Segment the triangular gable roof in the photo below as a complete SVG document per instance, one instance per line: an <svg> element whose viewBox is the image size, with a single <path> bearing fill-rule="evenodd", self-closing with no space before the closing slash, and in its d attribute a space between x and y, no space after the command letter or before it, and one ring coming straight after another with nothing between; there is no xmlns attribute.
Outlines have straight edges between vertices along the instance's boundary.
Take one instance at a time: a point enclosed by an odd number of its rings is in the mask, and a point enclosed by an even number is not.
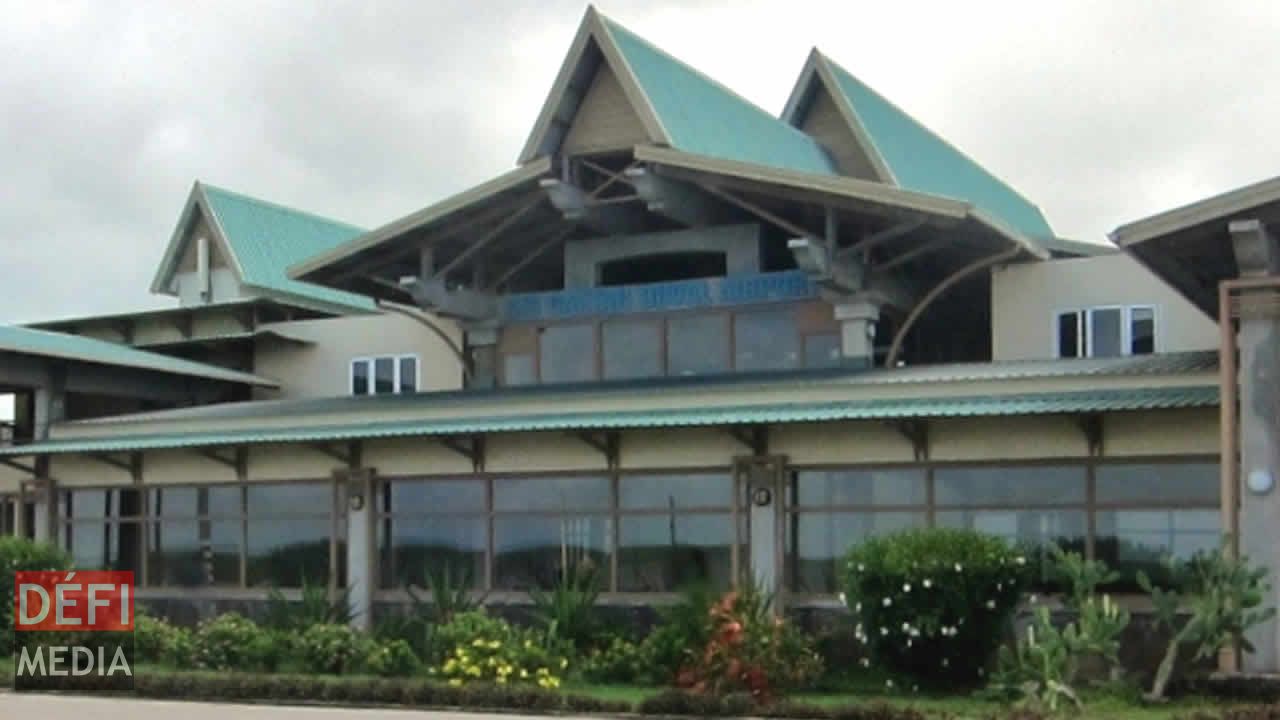
<svg viewBox="0 0 1280 720"><path fill-rule="evenodd" d="M995 221L1032 238L1053 238L1054 233L1039 208L997 177L814 48L784 111L783 119L795 126L816 92L827 92L835 99L855 138L862 143L883 181L908 189L967 201Z"/></svg>
<svg viewBox="0 0 1280 720"><path fill-rule="evenodd" d="M549 96L518 160L522 164L556 151L576 110L578 101L597 66L592 61L599 56L612 70L653 144L669 146L689 153L804 172L835 174L833 162L818 142L660 49L589 7Z"/></svg>
<svg viewBox="0 0 1280 720"><path fill-rule="evenodd" d="M187 242L190 224L195 212L201 213L218 241L228 250L230 263L244 285L285 300L291 299L335 311L369 311L375 308L369 299L353 294L291 279L286 272L290 266L326 252L365 233L360 228L202 183L196 182L152 283L152 292L165 293Z"/></svg>

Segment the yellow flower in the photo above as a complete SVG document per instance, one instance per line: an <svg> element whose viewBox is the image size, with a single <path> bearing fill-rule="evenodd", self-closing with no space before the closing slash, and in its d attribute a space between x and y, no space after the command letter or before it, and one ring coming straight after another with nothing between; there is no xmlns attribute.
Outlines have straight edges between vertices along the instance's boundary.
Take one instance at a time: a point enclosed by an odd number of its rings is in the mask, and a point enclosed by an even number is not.
<svg viewBox="0 0 1280 720"><path fill-rule="evenodd" d="M561 658L560 663L560 667L561 669L565 669L567 667L568 663L567 659L565 658Z"/></svg>
<svg viewBox="0 0 1280 720"><path fill-rule="evenodd" d="M455 687L461 686L463 681L459 678L453 678L448 681L448 685Z"/></svg>
<svg viewBox="0 0 1280 720"><path fill-rule="evenodd" d="M473 646L479 648L484 647L485 643L482 638L476 638L472 643Z"/></svg>
<svg viewBox="0 0 1280 720"><path fill-rule="evenodd" d="M498 640L493 640L488 643L488 649L498 649L501 644Z"/></svg>
<svg viewBox="0 0 1280 720"><path fill-rule="evenodd" d="M520 677L523 678L528 678L528 673L527 669L521 668L519 672Z"/></svg>

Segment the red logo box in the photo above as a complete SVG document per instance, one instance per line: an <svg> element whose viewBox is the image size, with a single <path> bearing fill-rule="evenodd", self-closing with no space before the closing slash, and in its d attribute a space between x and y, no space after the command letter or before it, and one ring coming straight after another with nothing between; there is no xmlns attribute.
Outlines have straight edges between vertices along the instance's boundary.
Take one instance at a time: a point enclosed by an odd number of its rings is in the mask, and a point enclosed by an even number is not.
<svg viewBox="0 0 1280 720"><path fill-rule="evenodd" d="M134 573L130 571L21 571L15 573L14 631L114 632L132 631L134 627Z"/></svg>

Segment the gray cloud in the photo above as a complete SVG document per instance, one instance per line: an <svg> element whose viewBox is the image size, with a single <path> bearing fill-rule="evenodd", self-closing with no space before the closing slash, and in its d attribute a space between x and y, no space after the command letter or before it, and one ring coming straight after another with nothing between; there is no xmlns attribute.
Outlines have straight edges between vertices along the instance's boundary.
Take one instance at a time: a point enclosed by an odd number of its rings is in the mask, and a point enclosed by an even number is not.
<svg viewBox="0 0 1280 720"><path fill-rule="evenodd" d="M373 227L511 167L584 10L578 2L278 2L37 4L0 2L0 220L0 282L6 298L0 322L146 308L166 303L147 294L150 277L195 178ZM1267 80L1280 74L1280 59L1268 50L1280 19L1267 2L1025 3L609 2L600 9L773 112L780 108L810 46L816 45L1041 204L1061 235L1098 241L1119 223L1278 172L1280 148L1269 141L1280 99Z"/></svg>

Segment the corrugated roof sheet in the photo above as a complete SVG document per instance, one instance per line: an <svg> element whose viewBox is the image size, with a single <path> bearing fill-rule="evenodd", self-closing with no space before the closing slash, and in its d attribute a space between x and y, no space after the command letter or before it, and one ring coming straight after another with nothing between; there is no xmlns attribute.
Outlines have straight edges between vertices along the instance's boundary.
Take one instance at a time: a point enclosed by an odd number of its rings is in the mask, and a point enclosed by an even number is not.
<svg viewBox="0 0 1280 720"><path fill-rule="evenodd" d="M449 435L504 432L766 424L830 421L1082 413L1214 406L1218 401L1218 388L1210 386L1136 389L1065 393L1042 393L936 399L876 400L822 403L786 403L737 407L631 412L571 412L551 414L506 415L477 418L350 424L296 429L248 428L232 431L196 432L56 440L0 450L0 456L84 452L107 452L243 444L311 442L427 435Z"/></svg>
<svg viewBox="0 0 1280 720"><path fill-rule="evenodd" d="M194 362L161 354L134 349L125 345L87 337L21 327L0 326L0 351L108 365L134 368L184 376L204 378L237 383L274 387L278 383L261 377L216 366Z"/></svg>
<svg viewBox="0 0 1280 720"><path fill-rule="evenodd" d="M373 302L366 297L292 279L288 275L288 267L331 250L363 234L363 229L202 183L201 188L218 225L235 255L244 274L243 283L264 289L360 310L374 310Z"/></svg>
<svg viewBox="0 0 1280 720"><path fill-rule="evenodd" d="M1020 232L1033 238L1053 238L1054 233L1039 208L997 177L834 62L828 61L844 96L869 138L901 187L971 202L978 208Z"/></svg>
<svg viewBox="0 0 1280 720"><path fill-rule="evenodd" d="M667 53L610 19L602 19L670 138L673 147L692 153L812 173L837 174L831 159L817 141Z"/></svg>

